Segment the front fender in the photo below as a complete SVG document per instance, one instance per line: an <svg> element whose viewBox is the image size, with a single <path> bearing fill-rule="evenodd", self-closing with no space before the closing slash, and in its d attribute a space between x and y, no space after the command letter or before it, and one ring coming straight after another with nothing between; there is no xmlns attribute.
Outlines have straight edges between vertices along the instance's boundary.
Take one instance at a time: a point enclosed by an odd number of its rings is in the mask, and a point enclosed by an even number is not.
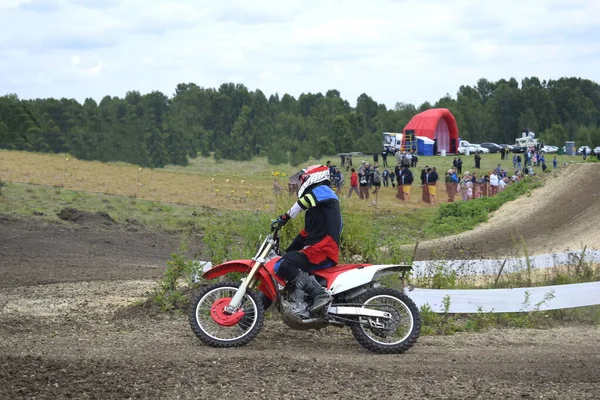
<svg viewBox="0 0 600 400"><path fill-rule="evenodd" d="M217 265L213 267L202 275L203 278L209 280L235 272L244 273L249 273L252 266L252 260L233 260ZM260 284L257 288L271 300L276 300L277 296L277 290L269 273L264 267L260 267L257 272L257 278Z"/></svg>
<svg viewBox="0 0 600 400"><path fill-rule="evenodd" d="M202 275L203 278L209 280L234 272L246 273L250 270L252 262L251 260L233 260L217 265L213 267L207 271Z"/></svg>

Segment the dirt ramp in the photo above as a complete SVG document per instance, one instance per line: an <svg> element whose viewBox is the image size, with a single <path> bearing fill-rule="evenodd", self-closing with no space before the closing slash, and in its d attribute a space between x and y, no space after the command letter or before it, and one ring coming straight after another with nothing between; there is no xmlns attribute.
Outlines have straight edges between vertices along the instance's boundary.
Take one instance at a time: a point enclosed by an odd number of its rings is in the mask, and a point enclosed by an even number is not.
<svg viewBox="0 0 600 400"><path fill-rule="evenodd" d="M572 164L562 168L547 179L543 187L535 190L529 195L506 204L491 215L489 221L470 231L461 234L421 243L415 260L437 259L441 258L455 259L502 258L516 255L539 254L581 249L585 246L600 250L600 163Z"/></svg>

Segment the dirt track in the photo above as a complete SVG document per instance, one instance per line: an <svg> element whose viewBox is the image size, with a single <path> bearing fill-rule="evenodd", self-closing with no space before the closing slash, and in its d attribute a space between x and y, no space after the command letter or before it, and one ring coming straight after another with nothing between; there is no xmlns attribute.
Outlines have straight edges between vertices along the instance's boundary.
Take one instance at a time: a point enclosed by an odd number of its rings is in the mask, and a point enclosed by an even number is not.
<svg viewBox="0 0 600 400"><path fill-rule="evenodd" d="M436 240L421 243L416 259L457 259L504 258L517 255L524 256L524 245L530 255L582 249L586 246L590 249L600 249L600 171L600 163L573 164L560 169L553 176L548 178L544 187L535 190L528 196L524 196L506 204L491 215L489 221L468 232Z"/></svg>
<svg viewBox="0 0 600 400"><path fill-rule="evenodd" d="M408 398L489 399L493 398L596 399L600 393L600 350L598 346L599 328L571 327L548 330L511 330L443 337L422 337L414 348L404 355L392 356L374 355L362 349L347 331L333 328L318 332L298 332L289 330L276 321L267 321L265 328L251 345L241 349L219 350L203 346L193 335L184 317L143 315L128 312L125 306L144 296L161 274L170 253L177 249L178 238L132 226L122 226L106 221L75 222L69 225L42 225L36 222L0 219L0 399L32 398L39 399L89 398L106 399L168 399L341 398ZM598 203L566 207L587 215ZM571 232L567 229L552 229L548 217L543 233Z"/></svg>
<svg viewBox="0 0 600 400"><path fill-rule="evenodd" d="M121 313L122 307L151 288L153 281L123 281L119 282L73 283L3 289L1 298L4 306L0 319L0 398L12 399L20 397L41 399L72 398L124 399L193 398L208 399L243 398L324 398L333 396L346 399L373 397L376 392L378 398L500 398L593 399L600 393L600 352L597 345L598 328L566 328L550 330L512 330L444 337L423 337L409 353L397 356L373 355L360 348L348 332L333 328L320 332L290 332L277 321L272 321L250 346L235 350L219 350L205 347L196 340L183 317L126 316Z"/></svg>

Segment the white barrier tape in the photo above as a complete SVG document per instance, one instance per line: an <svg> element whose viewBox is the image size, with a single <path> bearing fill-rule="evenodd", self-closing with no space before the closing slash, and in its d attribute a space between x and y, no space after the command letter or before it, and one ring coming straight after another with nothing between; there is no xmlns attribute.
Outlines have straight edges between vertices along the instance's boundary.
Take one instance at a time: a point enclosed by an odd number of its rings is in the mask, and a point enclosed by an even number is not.
<svg viewBox="0 0 600 400"><path fill-rule="evenodd" d="M447 313L474 313L483 312L490 313L517 312L553 310L596 305L600 305L600 282L587 283L508 289L483 289L461 290L427 289L416 288L411 292L406 292L419 308L427 303L433 312L440 313L447 312L444 308L444 298L449 295L450 303Z"/></svg>
<svg viewBox="0 0 600 400"><path fill-rule="evenodd" d="M557 266L578 264L583 253L584 262L600 262L600 251L596 250L574 251L550 254L538 255L528 257L510 258L499 260L435 260L413 261L413 277L421 277L432 276L438 268L442 267L445 270L453 270L457 271L459 275L494 275L498 273L503 263L506 261L505 265L503 269L503 273L522 271L526 269L528 264L535 269L540 269L551 268Z"/></svg>

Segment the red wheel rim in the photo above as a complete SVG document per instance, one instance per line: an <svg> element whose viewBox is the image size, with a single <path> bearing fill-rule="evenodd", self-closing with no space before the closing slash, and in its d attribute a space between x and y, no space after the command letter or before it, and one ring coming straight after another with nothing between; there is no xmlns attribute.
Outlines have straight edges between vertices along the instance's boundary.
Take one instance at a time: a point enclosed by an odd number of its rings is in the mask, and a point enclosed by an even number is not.
<svg viewBox="0 0 600 400"><path fill-rule="evenodd" d="M221 298L214 302L211 308L211 316L214 321L218 324L222 326L232 326L238 323L242 319L245 314L244 310L240 310L233 313L229 313L225 311L225 307L228 306L232 299L233 298Z"/></svg>

